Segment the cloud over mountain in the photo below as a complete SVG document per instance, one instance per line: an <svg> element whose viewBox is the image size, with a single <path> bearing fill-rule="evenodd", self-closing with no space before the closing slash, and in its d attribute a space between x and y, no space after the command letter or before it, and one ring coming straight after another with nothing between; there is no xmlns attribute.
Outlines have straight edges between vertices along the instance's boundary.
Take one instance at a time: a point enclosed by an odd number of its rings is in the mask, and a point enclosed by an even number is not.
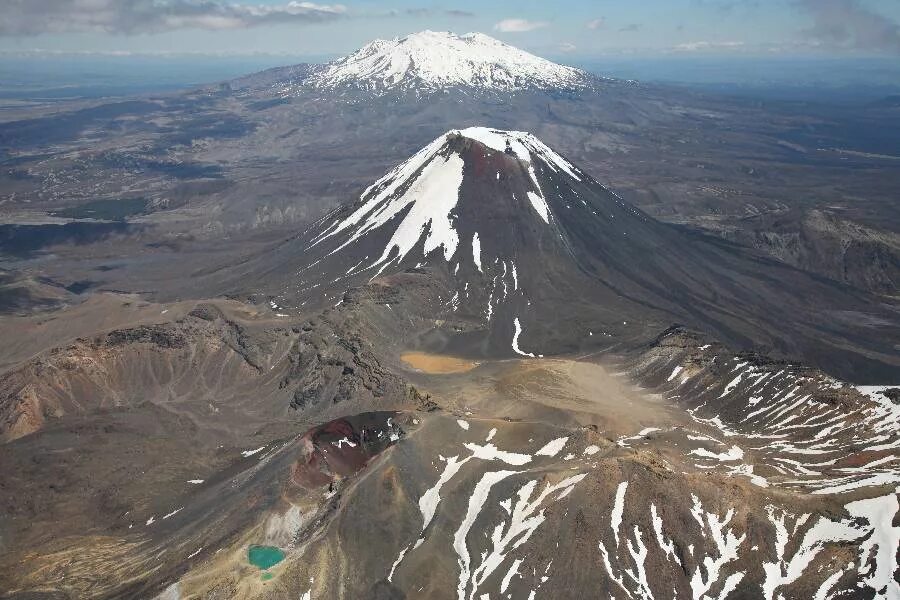
<svg viewBox="0 0 900 600"><path fill-rule="evenodd" d="M511 18L509 19L505 19L494 25L494 30L506 33L511 33L528 32L548 26L548 23L543 21L530 21L525 19L515 18Z"/></svg>
<svg viewBox="0 0 900 600"><path fill-rule="evenodd" d="M814 23L806 32L812 39L830 46L847 47L863 50L886 51L900 53L900 25L889 17L874 11L864 5L858 0L798 0L797 4L812 15Z"/></svg>
<svg viewBox="0 0 900 600"><path fill-rule="evenodd" d="M295 1L274 5L261 5L219 2L210 0L13 0L5 6L0 19L0 35L23 36L47 33L82 32L101 32L127 35L153 33L183 29L226 30L280 23L315 23L335 20L346 16L347 8L339 4L320 4L303 1Z"/></svg>

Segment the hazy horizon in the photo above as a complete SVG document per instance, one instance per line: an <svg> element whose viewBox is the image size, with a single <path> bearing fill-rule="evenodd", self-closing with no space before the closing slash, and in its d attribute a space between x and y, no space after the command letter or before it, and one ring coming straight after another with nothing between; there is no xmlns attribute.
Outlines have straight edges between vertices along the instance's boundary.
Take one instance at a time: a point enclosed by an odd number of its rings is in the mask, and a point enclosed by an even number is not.
<svg viewBox="0 0 900 600"><path fill-rule="evenodd" d="M712 91L750 93L786 99L811 99L846 102L873 100L883 96L900 93L900 64L889 58L829 57L681 56L621 56L571 57L549 56L554 60L584 69L598 75L651 83L694 86ZM333 59L334 55L177 56L130 55L126 56L60 55L12 56L0 56L0 97L8 99L61 99L75 97L98 97L163 92L216 83L271 68L301 63L321 63ZM821 97L817 90L834 91L834 96Z"/></svg>

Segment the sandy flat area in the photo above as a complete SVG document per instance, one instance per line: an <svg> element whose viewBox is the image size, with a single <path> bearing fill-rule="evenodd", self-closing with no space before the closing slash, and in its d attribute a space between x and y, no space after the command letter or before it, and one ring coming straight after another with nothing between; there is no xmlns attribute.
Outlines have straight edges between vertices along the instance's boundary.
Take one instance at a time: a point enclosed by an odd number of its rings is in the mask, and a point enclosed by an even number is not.
<svg viewBox="0 0 900 600"><path fill-rule="evenodd" d="M401 355L401 360L408 366L424 373L438 375L464 373L472 370L478 366L478 363L463 359L447 356L438 355L419 352L409 352Z"/></svg>

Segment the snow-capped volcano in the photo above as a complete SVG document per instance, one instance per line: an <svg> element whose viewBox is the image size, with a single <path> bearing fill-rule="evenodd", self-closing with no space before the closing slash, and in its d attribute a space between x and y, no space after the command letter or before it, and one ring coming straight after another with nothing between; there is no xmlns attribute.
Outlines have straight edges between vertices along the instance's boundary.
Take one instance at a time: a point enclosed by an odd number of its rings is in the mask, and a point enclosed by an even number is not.
<svg viewBox="0 0 900 600"><path fill-rule="evenodd" d="M241 267L248 277L279 283L272 300L286 311L340 304L347 291L373 282L391 288L397 278L416 277L430 291L417 293L416 300L433 319L455 324L452 334L440 334L451 351L491 356L548 355L646 339L676 322L698 328L739 347L777 347L790 356L815 356L824 338L849 346L858 343L856 329L826 320L807 308L806 297L838 310L860 301L844 290L780 265L767 263L745 251L650 218L530 133L476 127L446 132L364 190L356 202L337 209L288 242ZM885 314L882 308L871 305L872 314Z"/></svg>
<svg viewBox="0 0 900 600"><path fill-rule="evenodd" d="M650 220L578 170L574 165L529 133L474 127L445 133L365 190L357 203L325 219L308 234L309 266L301 272L301 277L325 278L339 286L426 265L450 277L447 298L451 309L480 313L488 322L505 306L528 307L536 297L532 292L544 295L548 278L556 274L574 284L568 271L581 259L571 250L582 243L572 237L571 220L616 219L615 228L643 228ZM597 237L606 226L598 224L592 233Z"/></svg>
<svg viewBox="0 0 900 600"><path fill-rule="evenodd" d="M590 330L609 335L637 314L616 296L602 293L590 275L591 245L598 251L609 244L615 253L625 232L639 239L652 239L653 221L575 167L572 163L530 133L476 127L446 132L364 190L358 201L327 216L299 237L297 280L278 302L282 306L293 301L305 305L337 302L347 289L411 270L426 269L441 281L437 310L481 323L497 335L489 344L491 353L539 355L547 348L527 343L536 336L538 315L566 297L557 314L539 317L548 330L561 326L555 319L571 311L582 312ZM593 303L603 306L598 311L587 308Z"/></svg>
<svg viewBox="0 0 900 600"><path fill-rule="evenodd" d="M376 40L350 55L329 64L312 76L309 81L315 87L328 89L346 87L375 91L404 90L441 90L456 87L503 91L530 89L572 89L587 86L591 78L587 73L574 68L557 64L508 45L486 35L478 33L459 35L447 32L424 31L392 40Z"/></svg>

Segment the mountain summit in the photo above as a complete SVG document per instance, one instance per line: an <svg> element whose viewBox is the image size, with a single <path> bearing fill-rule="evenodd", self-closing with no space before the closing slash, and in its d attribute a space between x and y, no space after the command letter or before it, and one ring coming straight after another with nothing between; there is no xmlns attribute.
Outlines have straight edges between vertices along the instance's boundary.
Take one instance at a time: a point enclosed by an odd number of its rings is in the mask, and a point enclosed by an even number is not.
<svg viewBox="0 0 900 600"><path fill-rule="evenodd" d="M571 89L585 87L592 77L579 69L557 64L508 45L486 35L478 33L459 35L447 32L424 31L392 40L376 40L348 56L330 63L311 77L309 82L317 88L328 89L347 87L384 92L396 90L441 90L460 87L502 91L512 91L528 89Z"/></svg>
<svg viewBox="0 0 900 600"><path fill-rule="evenodd" d="M470 237L473 250L469 267L483 273L481 241L494 246L493 234L475 231L476 224L489 222L495 212L509 230L517 227L523 231L556 226L555 220L541 188L537 172L562 173L577 182L584 178L575 167L532 135L524 132L510 132L475 127L451 131L440 137L371 186L362 195L363 203L347 217L334 223L317 237L312 246L332 240L340 240L340 245L331 252L336 253L364 238L378 236L381 230L394 230L380 255L361 269L377 269L378 275L393 263L400 263L422 242L421 253L415 254L416 261L433 256L453 264L456 273L468 251L459 247L464 238ZM471 156L472 142L489 154L479 153L480 161L473 166L480 176L469 178L489 186L462 194L466 156ZM513 254L522 244L512 244L505 251ZM499 255L485 254L485 260L494 261ZM560 184L554 183L555 194L560 194ZM496 193L503 188L508 188L508 194Z"/></svg>

